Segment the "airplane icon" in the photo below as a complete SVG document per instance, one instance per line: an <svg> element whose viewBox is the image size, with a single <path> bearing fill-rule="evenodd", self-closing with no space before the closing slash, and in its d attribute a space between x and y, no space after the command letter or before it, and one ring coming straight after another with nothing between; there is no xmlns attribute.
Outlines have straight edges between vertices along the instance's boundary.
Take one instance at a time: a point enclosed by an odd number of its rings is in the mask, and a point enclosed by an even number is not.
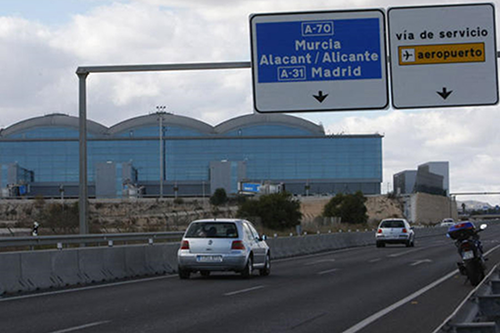
<svg viewBox="0 0 500 333"><path fill-rule="evenodd" d="M415 60L415 49L411 48L412 49L406 48L400 50L400 54L401 62L405 63L410 62L414 62Z"/></svg>

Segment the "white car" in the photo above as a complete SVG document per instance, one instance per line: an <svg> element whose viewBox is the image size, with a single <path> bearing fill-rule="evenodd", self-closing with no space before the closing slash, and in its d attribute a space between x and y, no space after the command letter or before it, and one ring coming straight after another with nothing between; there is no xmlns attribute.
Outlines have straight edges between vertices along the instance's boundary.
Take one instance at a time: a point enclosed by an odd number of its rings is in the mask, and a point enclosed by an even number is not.
<svg viewBox="0 0 500 333"><path fill-rule="evenodd" d="M383 219L378 227L375 235L377 247L383 247L387 244L405 244L407 247L414 246L415 234L413 230L410 226L406 219L399 218Z"/></svg>
<svg viewBox="0 0 500 333"><path fill-rule="evenodd" d="M441 227L449 227L455 225L455 223L453 219L451 218L447 218L443 219L441 223L438 225Z"/></svg>
<svg viewBox="0 0 500 333"><path fill-rule="evenodd" d="M188 279L191 273L199 272L204 276L209 276L212 271L232 271L241 273L243 277L250 277L254 269L259 269L261 275L266 276L270 274L271 261L270 250L263 237L260 236L250 221L239 219L204 219L191 222L184 235L178 253L178 270L180 279Z"/></svg>

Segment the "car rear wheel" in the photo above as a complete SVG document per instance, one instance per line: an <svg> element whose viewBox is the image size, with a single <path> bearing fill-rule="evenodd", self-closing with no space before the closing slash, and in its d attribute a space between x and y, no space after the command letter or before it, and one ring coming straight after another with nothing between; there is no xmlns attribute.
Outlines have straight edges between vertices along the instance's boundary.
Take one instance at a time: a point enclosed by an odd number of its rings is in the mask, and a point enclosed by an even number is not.
<svg viewBox="0 0 500 333"><path fill-rule="evenodd" d="M385 244L382 242L378 241L377 243L376 241L376 247L385 247Z"/></svg>
<svg viewBox="0 0 500 333"><path fill-rule="evenodd" d="M249 256L248 260L245 267L241 273L244 278L248 278L252 275L253 269L253 260L252 256Z"/></svg>
<svg viewBox="0 0 500 333"><path fill-rule="evenodd" d="M268 276L270 274L271 266L271 261L269 253L268 255L267 253L264 268L260 269L260 275L263 276Z"/></svg>
<svg viewBox="0 0 500 333"><path fill-rule="evenodd" d="M189 279L190 275L190 271L183 269L179 268L179 272L178 272L180 279Z"/></svg>

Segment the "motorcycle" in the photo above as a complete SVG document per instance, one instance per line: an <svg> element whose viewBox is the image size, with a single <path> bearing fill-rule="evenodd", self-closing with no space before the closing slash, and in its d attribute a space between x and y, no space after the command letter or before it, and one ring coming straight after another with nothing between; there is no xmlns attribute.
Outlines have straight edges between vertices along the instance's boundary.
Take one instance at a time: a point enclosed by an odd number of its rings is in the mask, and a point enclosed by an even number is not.
<svg viewBox="0 0 500 333"><path fill-rule="evenodd" d="M484 230L487 226L486 224L482 224L478 230L475 228L473 223L467 221L467 222L458 223L452 226L448 229L447 236L454 240L459 254L463 261L456 263L461 274L466 276L473 286L477 286L485 276L486 265L485 264L485 259L483 256L483 250L479 235L478 233Z"/></svg>

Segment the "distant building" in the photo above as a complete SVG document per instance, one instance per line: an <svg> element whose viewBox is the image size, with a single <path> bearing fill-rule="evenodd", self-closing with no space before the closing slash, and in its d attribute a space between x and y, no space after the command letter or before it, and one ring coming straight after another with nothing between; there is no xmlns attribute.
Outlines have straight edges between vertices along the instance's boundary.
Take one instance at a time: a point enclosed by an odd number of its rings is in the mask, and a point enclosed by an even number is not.
<svg viewBox="0 0 500 333"><path fill-rule="evenodd" d="M393 179L394 193L398 195L403 194L413 193L414 188L416 181L417 171L413 170L406 170L393 175Z"/></svg>
<svg viewBox="0 0 500 333"><path fill-rule="evenodd" d="M34 173L31 171L21 167L16 163L11 163L7 164L0 164L0 197L23 196L28 194L29 190L29 186L34 180Z"/></svg>
<svg viewBox="0 0 500 333"><path fill-rule="evenodd" d="M431 173L437 175L442 176L442 185L440 189L444 190L446 195L448 196L450 187L449 184L449 162L443 162L445 161L441 162L430 162L420 165L419 168L422 167L426 167L429 173Z"/></svg>
<svg viewBox="0 0 500 333"><path fill-rule="evenodd" d="M443 195L449 196L449 162L429 162L418 166L418 170L406 170L393 175L393 179L394 193L399 194L424 193Z"/></svg>
<svg viewBox="0 0 500 333"><path fill-rule="evenodd" d="M326 194L362 192L366 194L379 194L382 180L382 136L378 134L362 135L326 135L323 127L300 118L281 114L250 114L228 120L215 127L191 118L165 113L156 113L130 119L109 127L87 120L88 193L90 197L116 197L131 192L150 197L167 196L208 196L221 186L229 194L237 194L239 182L282 184L291 194ZM79 118L60 114L53 114L22 121L0 131L0 166L14 163L34 176L29 182L29 196L74 197L79 196ZM2 187L6 187L8 182L4 167L1 168ZM27 181L18 177L13 182L20 183Z"/></svg>

